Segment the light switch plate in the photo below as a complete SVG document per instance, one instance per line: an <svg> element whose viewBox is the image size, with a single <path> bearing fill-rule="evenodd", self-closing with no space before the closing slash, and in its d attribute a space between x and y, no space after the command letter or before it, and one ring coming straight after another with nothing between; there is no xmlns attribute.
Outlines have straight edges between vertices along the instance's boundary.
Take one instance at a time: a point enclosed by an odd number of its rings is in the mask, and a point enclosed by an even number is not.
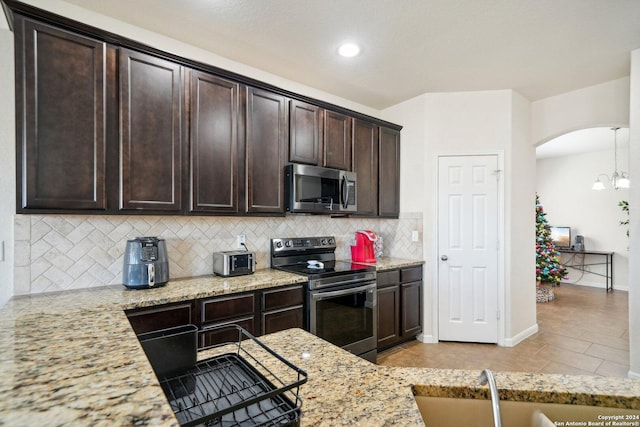
<svg viewBox="0 0 640 427"><path fill-rule="evenodd" d="M413 230L411 233L411 241L414 242L418 242L419 238L419 232L417 230Z"/></svg>

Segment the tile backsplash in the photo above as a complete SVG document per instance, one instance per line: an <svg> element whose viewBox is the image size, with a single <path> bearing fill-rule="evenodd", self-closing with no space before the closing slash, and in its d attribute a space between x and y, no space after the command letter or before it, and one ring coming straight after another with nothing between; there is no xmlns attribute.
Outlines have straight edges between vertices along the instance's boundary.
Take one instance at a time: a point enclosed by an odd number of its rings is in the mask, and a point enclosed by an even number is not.
<svg viewBox="0 0 640 427"><path fill-rule="evenodd" d="M171 278L212 274L212 251L236 250L236 235L245 234L248 249L257 253L257 268L269 267L269 239L277 237L297 237L333 235L337 241L336 257L340 259L350 259L350 245L356 229L371 229L383 238L385 256L414 259L422 259L422 213L402 213L399 219L337 218L308 215L289 215L285 217L211 217L135 216L30 215L15 215L15 260L14 295L21 295L101 286L122 283L123 255L127 239L142 236L157 236L166 240ZM411 242L411 233L418 230L419 242Z"/></svg>

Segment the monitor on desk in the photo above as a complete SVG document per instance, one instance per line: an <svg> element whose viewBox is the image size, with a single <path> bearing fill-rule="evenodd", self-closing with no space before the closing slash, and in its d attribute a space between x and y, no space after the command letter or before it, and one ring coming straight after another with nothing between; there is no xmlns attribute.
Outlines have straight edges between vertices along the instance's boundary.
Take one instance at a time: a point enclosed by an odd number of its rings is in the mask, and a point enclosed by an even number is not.
<svg viewBox="0 0 640 427"><path fill-rule="evenodd" d="M550 229L551 233L551 237L554 245L557 249L571 249L571 228L566 226L551 226Z"/></svg>

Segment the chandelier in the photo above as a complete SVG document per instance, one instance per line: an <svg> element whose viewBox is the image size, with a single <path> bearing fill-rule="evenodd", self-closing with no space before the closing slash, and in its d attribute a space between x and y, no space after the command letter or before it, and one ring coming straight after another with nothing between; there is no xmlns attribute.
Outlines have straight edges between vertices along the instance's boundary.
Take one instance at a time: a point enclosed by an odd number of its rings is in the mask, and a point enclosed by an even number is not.
<svg viewBox="0 0 640 427"><path fill-rule="evenodd" d="M610 129L614 131L614 171L610 177L605 174L600 174L597 178L592 187L593 190L601 190L605 189L604 183L601 179L601 177L604 177L606 182L607 181L611 182L612 189L625 188L629 188L630 184L630 180L627 173L622 171L618 172L617 165L617 131L621 128L615 127Z"/></svg>

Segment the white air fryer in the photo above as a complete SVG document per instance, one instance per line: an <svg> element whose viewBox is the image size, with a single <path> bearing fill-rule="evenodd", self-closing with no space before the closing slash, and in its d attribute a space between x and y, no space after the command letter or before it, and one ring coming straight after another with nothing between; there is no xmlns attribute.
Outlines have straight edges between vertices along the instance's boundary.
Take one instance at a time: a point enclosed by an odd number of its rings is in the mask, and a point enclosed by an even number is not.
<svg viewBox="0 0 640 427"><path fill-rule="evenodd" d="M165 240L154 237L138 237L127 241L124 255L123 272L123 285L129 288L148 288L162 285L169 281L169 267Z"/></svg>

